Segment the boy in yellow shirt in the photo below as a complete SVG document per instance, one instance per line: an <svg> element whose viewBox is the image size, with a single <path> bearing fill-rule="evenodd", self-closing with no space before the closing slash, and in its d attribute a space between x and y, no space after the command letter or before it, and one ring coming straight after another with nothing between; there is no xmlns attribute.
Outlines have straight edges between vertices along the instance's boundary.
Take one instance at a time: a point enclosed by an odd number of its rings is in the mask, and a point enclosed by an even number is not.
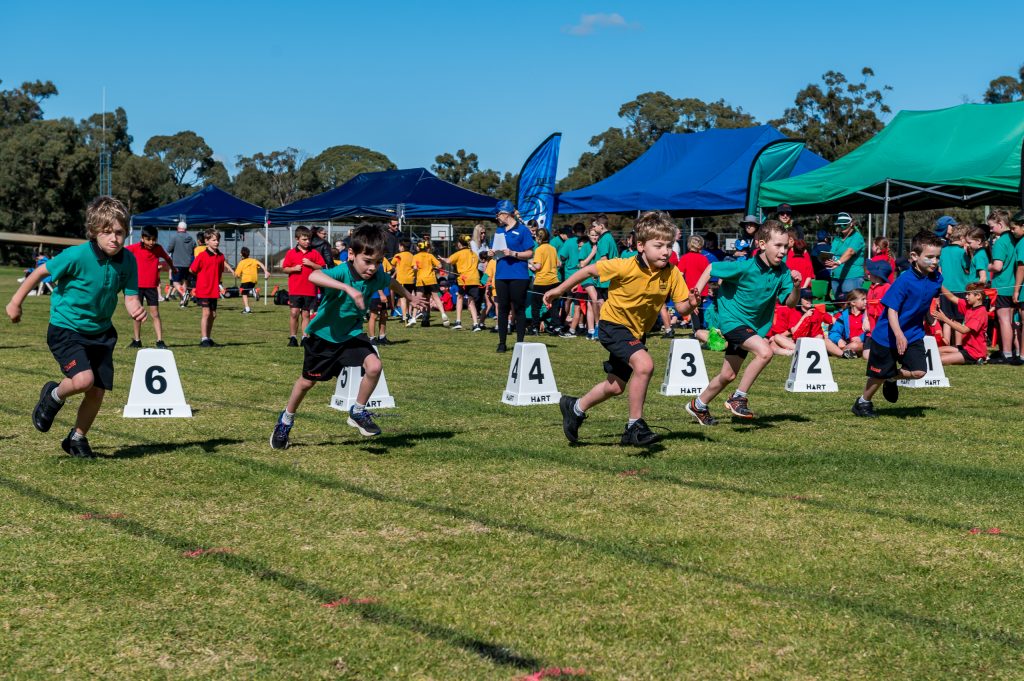
<svg viewBox="0 0 1024 681"><path fill-rule="evenodd" d="M559 260L557 251L549 244L550 236L546 229L538 228L535 240L538 245L534 252L534 256L528 266L534 274L533 284L530 290L530 297L531 323L527 333L531 335L540 335L540 323L544 321L545 331L551 331L552 325L550 312L552 308L549 306L543 318L540 317L543 303L543 294L558 285L558 272Z"/></svg>
<svg viewBox="0 0 1024 681"><path fill-rule="evenodd" d="M410 251L410 242L403 237L398 244L398 251L390 261L394 269L394 278L409 291L413 291L415 284L415 271L413 267L413 255ZM403 321L413 318L413 311L404 299L400 299L398 303L402 313Z"/></svg>
<svg viewBox="0 0 1024 681"><path fill-rule="evenodd" d="M653 326L666 300L670 297L681 315L686 315L699 306L699 297L688 289L680 271L668 263L677 228L666 213L648 211L638 219L635 226L639 252L636 257L621 259L605 259L581 269L564 282L543 294L544 303L550 307L556 299L590 277L609 283L608 298L601 308L598 339L610 354L603 367L608 376L581 398L563 396L560 401L564 434L570 443L578 442L578 430L590 408L612 397L622 394L628 382L632 384L629 393L629 420L620 441L622 445L649 446L662 439L651 430L643 419L643 406L654 367L653 361L644 344L647 334Z"/></svg>
<svg viewBox="0 0 1024 681"><path fill-rule="evenodd" d="M424 310L423 327L430 327L430 314L432 306L439 310L441 314L443 326L448 327L450 322L441 302L436 274L436 270L440 268L441 264L431 252L431 243L425 240L419 243L419 250L413 257L413 268L416 274L416 296L420 307ZM406 324L410 326L416 323L414 319Z"/></svg>
<svg viewBox="0 0 1024 681"><path fill-rule="evenodd" d="M260 261L250 257L250 249L247 247L242 247L240 251L242 258L238 263L234 272L235 276L239 278L240 282L239 287L244 307L242 313L247 314L251 313L248 297L253 291L258 284L259 271L262 270L265 276L270 276L264 266Z"/></svg>
<svg viewBox="0 0 1024 681"><path fill-rule="evenodd" d="M457 277L457 282L460 293L457 298L455 315L456 319L452 330L462 330L461 317L464 299L467 303L473 321L472 332L479 332L483 327L479 323L477 302L480 297L481 289L479 263L479 258L469 247L471 240L470 234L459 235L456 244L457 250L447 259L442 258L441 261L456 269Z"/></svg>

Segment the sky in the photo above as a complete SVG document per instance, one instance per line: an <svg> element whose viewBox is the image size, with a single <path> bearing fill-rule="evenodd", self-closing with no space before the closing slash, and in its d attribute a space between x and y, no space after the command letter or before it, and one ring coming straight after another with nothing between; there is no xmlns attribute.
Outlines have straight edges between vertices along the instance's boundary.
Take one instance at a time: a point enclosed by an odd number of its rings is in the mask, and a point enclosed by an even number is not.
<svg viewBox="0 0 1024 681"><path fill-rule="evenodd" d="M0 43L0 89L39 79L53 81L61 94L44 103L45 116L81 119L101 110L104 87L107 108L125 107L136 154L151 136L192 130L201 135L230 169L237 156L294 147L312 157L331 145L353 144L384 152L398 167L430 167L437 154L463 149L478 154L481 168L517 172L533 148L554 131L563 132L559 176L565 176L596 133L625 124L617 115L620 106L643 92L661 90L672 96L724 101L753 114L762 123L781 114L799 90L833 69L857 80L864 65L874 69L872 84L893 86L886 99L893 110L942 108L980 99L990 80L1003 74L1016 74L1024 59L1014 32L1024 21L1024 2L970 3L914 0L848 3L796 2L633 2L589 0L490 2L260 2L35 2L15 0L0 7L4 38Z"/></svg>

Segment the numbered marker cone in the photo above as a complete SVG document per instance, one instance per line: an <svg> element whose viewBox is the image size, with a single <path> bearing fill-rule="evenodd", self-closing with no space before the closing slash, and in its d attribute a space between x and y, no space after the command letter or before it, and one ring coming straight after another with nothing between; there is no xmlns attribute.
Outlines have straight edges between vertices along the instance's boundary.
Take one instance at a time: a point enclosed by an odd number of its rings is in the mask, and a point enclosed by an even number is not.
<svg viewBox="0 0 1024 681"><path fill-rule="evenodd" d="M799 338L796 343L796 349L792 357L790 370L785 389L791 392L838 392L838 386L833 379L828 356L823 338Z"/></svg>
<svg viewBox="0 0 1024 681"><path fill-rule="evenodd" d="M123 411L123 418L187 418L192 416L192 411L185 399L173 352L165 349L146 349L138 351L128 400Z"/></svg>
<svg viewBox="0 0 1024 681"><path fill-rule="evenodd" d="M926 369L926 375L919 379L902 379L897 382L901 387L916 388L943 388L950 387L949 381L945 374L936 340L933 336L929 335L924 338Z"/></svg>
<svg viewBox="0 0 1024 681"><path fill-rule="evenodd" d="M361 366L343 368L337 380L335 392L330 403L331 407L347 413L357 401L358 391L364 372ZM382 409L395 407L395 401L388 388L383 369L380 378L366 405L367 409Z"/></svg>
<svg viewBox="0 0 1024 681"><path fill-rule="evenodd" d="M709 382L703 357L699 342L694 339L676 339L671 342L669 356L664 379L660 389L660 394L670 396L685 395L689 396L698 395L707 387Z"/></svg>
<svg viewBox="0 0 1024 681"><path fill-rule="evenodd" d="M515 343L507 382L502 399L503 403L515 406L557 404L561 396L557 389L554 375L546 347L543 343L523 343Z"/></svg>

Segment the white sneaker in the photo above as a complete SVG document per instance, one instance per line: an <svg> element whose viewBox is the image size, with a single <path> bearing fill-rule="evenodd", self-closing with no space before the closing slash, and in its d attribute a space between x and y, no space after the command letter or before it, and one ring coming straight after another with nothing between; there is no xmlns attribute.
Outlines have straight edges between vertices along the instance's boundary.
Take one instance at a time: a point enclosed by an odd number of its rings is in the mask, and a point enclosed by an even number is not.
<svg viewBox="0 0 1024 681"><path fill-rule="evenodd" d="M447 327L451 326L450 325L450 321L447 315L442 314L442 326Z"/></svg>
<svg viewBox="0 0 1024 681"><path fill-rule="evenodd" d="M452 330L463 330L463 325L462 327L461 322L457 322L452 326Z"/></svg>

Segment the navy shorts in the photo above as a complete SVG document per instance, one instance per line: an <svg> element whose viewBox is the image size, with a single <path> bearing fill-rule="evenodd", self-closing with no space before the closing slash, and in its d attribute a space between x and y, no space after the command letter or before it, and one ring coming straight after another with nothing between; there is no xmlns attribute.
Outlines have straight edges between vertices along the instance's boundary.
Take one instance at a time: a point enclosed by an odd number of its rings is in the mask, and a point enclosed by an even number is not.
<svg viewBox="0 0 1024 681"><path fill-rule="evenodd" d="M194 302L200 307L207 308L211 310L212 312L216 312L218 308L219 298L194 298Z"/></svg>
<svg viewBox="0 0 1024 681"><path fill-rule="evenodd" d="M305 339L302 378L313 381L327 381L338 377L344 367L361 367L366 357L377 353L366 334L360 334L341 343L333 343L313 334Z"/></svg>
<svg viewBox="0 0 1024 681"><path fill-rule="evenodd" d="M747 326L740 326L722 334L727 342L725 354L746 358L749 353L742 346L748 339L758 335L756 331L751 327Z"/></svg>
<svg viewBox="0 0 1024 681"><path fill-rule="evenodd" d="M141 301L147 306L156 307L159 303L159 293L157 288L141 288L137 290Z"/></svg>
<svg viewBox="0 0 1024 681"><path fill-rule="evenodd" d="M923 338L910 342L903 356L898 354L895 347L885 347L872 338L869 344L869 356L866 373L869 378L880 379L888 379L898 376L897 365L909 371L927 371L927 363ZM938 362L939 357L932 360Z"/></svg>
<svg viewBox="0 0 1024 681"><path fill-rule="evenodd" d="M289 307L305 311L311 311L317 307L317 300L316 296L294 295L289 295Z"/></svg>
<svg viewBox="0 0 1024 681"><path fill-rule="evenodd" d="M629 381L633 372L629 362L632 355L638 352L647 350L645 344L646 336L638 339L624 326L602 320L598 326L598 339L604 348L609 351L609 359L603 363L604 371L619 378L625 382Z"/></svg>
<svg viewBox="0 0 1024 681"><path fill-rule="evenodd" d="M83 371L92 370L94 377L94 386L106 390L113 389L114 366L113 361L113 352L118 336L114 326L99 334L86 334L50 324L47 331L47 344L65 376L70 378Z"/></svg>

